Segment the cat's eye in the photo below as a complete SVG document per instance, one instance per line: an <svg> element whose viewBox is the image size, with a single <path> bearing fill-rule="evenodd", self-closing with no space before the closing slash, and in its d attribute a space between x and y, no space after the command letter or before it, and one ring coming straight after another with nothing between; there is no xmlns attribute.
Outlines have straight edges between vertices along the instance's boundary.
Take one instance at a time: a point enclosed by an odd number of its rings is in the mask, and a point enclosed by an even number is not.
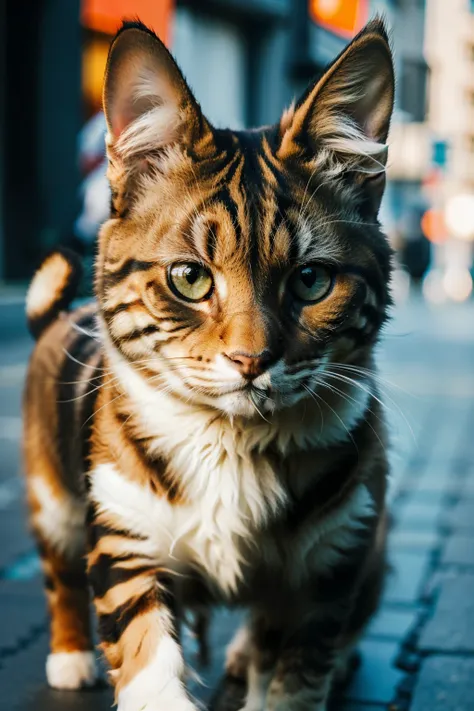
<svg viewBox="0 0 474 711"><path fill-rule="evenodd" d="M178 263L171 266L168 271L168 280L171 290L179 297L187 301L198 302L210 298L212 293L214 284L213 279L209 271L199 263L189 262L187 263Z"/></svg>
<svg viewBox="0 0 474 711"><path fill-rule="evenodd" d="M319 264L307 264L296 269L292 274L288 282L288 288L297 299L309 303L314 303L319 301L326 297L332 289L333 285L333 275L327 267Z"/></svg>

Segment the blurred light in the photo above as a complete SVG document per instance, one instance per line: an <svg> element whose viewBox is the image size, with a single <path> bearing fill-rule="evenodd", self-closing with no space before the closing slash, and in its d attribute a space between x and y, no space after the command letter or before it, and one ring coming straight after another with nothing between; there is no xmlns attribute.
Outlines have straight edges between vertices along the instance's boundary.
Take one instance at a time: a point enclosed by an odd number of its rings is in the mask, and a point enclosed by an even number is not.
<svg viewBox="0 0 474 711"><path fill-rule="evenodd" d="M105 69L106 65L110 42L107 38L100 36L95 38L85 46L82 59L82 85L84 97L91 106L94 112L99 111L102 105L102 92Z"/></svg>
<svg viewBox="0 0 474 711"><path fill-rule="evenodd" d="M391 287L392 295L395 303L404 303L408 299L410 291L410 276L404 269L395 269L393 273Z"/></svg>
<svg viewBox="0 0 474 711"><path fill-rule="evenodd" d="M423 294L426 300L435 304L440 304L446 301L446 294L443 285L443 274L438 270L433 269L425 276L422 288Z"/></svg>
<svg viewBox="0 0 474 711"><path fill-rule="evenodd" d="M351 36L361 29L366 22L368 17L368 0L309 0L310 15L315 22L325 27L329 30L336 33Z"/></svg>
<svg viewBox="0 0 474 711"><path fill-rule="evenodd" d="M474 194L459 194L448 201L445 212L445 217L448 228L453 234L457 238L469 241L474 239Z"/></svg>
<svg viewBox="0 0 474 711"><path fill-rule="evenodd" d="M473 287L472 278L469 270L457 267L449 267L443 277L443 285L446 295L454 301L461 302L465 301L470 296Z"/></svg>
<svg viewBox="0 0 474 711"><path fill-rule="evenodd" d="M421 219L421 228L426 238L434 243L443 243L447 238L447 230L443 212L432 208L427 210L423 215Z"/></svg>
<svg viewBox="0 0 474 711"><path fill-rule="evenodd" d="M81 0L81 19L84 26L96 31L111 35L115 34L122 22L123 18L138 18L153 29L166 43L169 37L169 28L174 7L174 0Z"/></svg>

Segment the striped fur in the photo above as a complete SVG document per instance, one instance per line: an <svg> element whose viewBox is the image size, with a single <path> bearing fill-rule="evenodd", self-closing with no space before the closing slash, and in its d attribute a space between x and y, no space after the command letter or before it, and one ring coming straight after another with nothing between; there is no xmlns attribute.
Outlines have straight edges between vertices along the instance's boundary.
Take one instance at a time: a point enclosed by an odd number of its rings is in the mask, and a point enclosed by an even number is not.
<svg viewBox="0 0 474 711"><path fill-rule="evenodd" d="M76 274L68 254L52 253L35 277L28 296L27 313L39 340L31 359L25 393L25 463L32 524L42 556L51 620L51 653L46 669L51 685L68 688L94 683L86 572L93 591L101 640L120 711L191 711L197 707L186 693L179 624L188 608L197 614L197 629L204 634L209 609L216 603L248 607L248 623L228 652L228 673L248 673L247 711L324 711L332 683L376 605L384 579L386 438L373 354L390 302L391 253L377 219L393 94L392 59L383 25L375 20L351 43L322 78L274 127L245 132L216 130L207 122L169 53L149 30L137 23L125 26L111 45L104 93L113 213L101 230L96 268L96 302L69 313L65 309ZM205 288L194 301L178 289L173 269L186 262L184 289Z"/></svg>

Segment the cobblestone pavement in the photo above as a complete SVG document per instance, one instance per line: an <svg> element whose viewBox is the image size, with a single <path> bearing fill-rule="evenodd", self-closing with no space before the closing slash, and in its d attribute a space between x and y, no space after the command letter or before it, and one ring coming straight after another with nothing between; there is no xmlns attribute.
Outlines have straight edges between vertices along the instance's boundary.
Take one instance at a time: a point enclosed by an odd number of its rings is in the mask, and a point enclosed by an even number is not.
<svg viewBox="0 0 474 711"><path fill-rule="evenodd" d="M381 352L382 386L393 433L391 498L394 521L390 544L392 569L381 608L360 645L361 663L343 699L336 703L338 711L377 711L382 709L420 711L474 711L474 304L430 309L416 299L397 309L397 317L389 328ZM1 711L104 711L111 707L111 691L106 688L79 694L48 691L44 681L44 662L47 651L46 618L37 560L31 540L26 531L22 486L19 473L20 393L30 341L21 329L21 309L11 312L0 308L1 347L0 356L0 705ZM244 689L220 680L225 643L237 622L235 613L218 613L212 628L213 664L201 673L203 685L190 681L192 691L212 709L235 711ZM186 648L192 662L192 639L185 638Z"/></svg>

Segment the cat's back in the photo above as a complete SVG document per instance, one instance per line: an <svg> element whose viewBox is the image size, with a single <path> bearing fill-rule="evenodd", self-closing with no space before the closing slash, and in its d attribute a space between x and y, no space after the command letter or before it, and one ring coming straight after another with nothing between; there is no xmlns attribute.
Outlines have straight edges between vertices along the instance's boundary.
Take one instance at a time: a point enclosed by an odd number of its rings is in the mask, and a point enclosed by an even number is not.
<svg viewBox="0 0 474 711"><path fill-rule="evenodd" d="M24 421L24 447L25 469L28 478L37 478L46 487L53 489L61 485L75 494L81 494L84 488L83 475L87 468L88 448L95 401L103 376L101 347L96 330L96 303L88 303L71 312L63 312L41 335L32 353L29 363L23 401Z"/></svg>

